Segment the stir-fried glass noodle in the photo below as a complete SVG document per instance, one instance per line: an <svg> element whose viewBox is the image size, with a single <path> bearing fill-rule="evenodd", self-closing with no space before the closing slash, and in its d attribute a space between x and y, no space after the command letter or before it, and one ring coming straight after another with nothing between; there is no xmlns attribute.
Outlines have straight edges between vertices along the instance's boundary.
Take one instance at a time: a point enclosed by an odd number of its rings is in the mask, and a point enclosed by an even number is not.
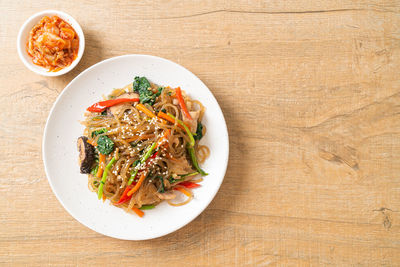
<svg viewBox="0 0 400 267"><path fill-rule="evenodd" d="M140 216L144 216L142 210L153 208L163 200L167 200L170 205L177 206L188 203L193 197L192 189L200 186L201 176L207 175L198 164L204 162L210 153L208 147L198 144L207 129L201 123L205 110L204 106L197 100L193 100L179 88L161 87L151 83L144 77L136 77L133 83L121 89L114 89L106 99L95 104L88 108L83 123L85 127L84 136L78 138L78 144L80 167L82 173L88 173L89 189L97 193L99 199L108 199L115 205L123 208L127 211L133 211ZM174 199L179 194L183 194L187 199L179 203Z"/></svg>

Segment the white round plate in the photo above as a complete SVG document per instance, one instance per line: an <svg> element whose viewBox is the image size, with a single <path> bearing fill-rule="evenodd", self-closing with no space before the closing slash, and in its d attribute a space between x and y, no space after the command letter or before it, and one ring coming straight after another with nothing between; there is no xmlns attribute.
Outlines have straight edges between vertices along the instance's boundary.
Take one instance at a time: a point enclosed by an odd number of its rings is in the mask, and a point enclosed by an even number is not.
<svg viewBox="0 0 400 267"><path fill-rule="evenodd" d="M206 85L192 73L183 67L168 60L153 56L143 55L127 55L109 59L96 64L84 71L73 80L69 84L58 97L51 110L45 127L43 139L43 157L46 174L52 190L62 205L75 219L96 232L115 238L130 240L142 240L160 237L175 231L189 223L201 213L209 204L216 194L224 178L228 162L229 146L227 127L221 110L216 100ZM146 76L150 81L159 85L175 87L179 86L193 98L202 102L206 109L203 122L208 131L200 142L210 148L210 156L201 167L210 174L201 182L201 187L193 190L194 199L186 205L178 207L171 206L164 202L151 210L146 210L143 218L138 217L110 204L108 200L104 203L97 199L97 194L88 190L88 176L79 173L76 139L83 134L83 126L78 122L84 119L83 114L86 108L100 100L103 94L107 95L115 88L120 88L132 82L135 76Z"/></svg>

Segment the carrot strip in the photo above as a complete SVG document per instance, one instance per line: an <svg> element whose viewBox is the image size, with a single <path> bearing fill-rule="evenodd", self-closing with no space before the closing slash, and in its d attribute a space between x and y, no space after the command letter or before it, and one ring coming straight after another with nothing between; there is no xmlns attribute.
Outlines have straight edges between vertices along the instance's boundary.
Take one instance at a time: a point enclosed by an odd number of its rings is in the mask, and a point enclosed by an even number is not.
<svg viewBox="0 0 400 267"><path fill-rule="evenodd" d="M171 134L171 130L170 129L166 129L168 130L165 130L163 135L157 142L155 149L156 149L160 146L167 140L169 135Z"/></svg>
<svg viewBox="0 0 400 267"><path fill-rule="evenodd" d="M93 140L88 139L87 142L93 146L97 146L97 143Z"/></svg>
<svg viewBox="0 0 400 267"><path fill-rule="evenodd" d="M105 155L100 153L99 156L99 167L98 171L96 175L99 178L101 178L104 170L105 165L105 161L106 157Z"/></svg>
<svg viewBox="0 0 400 267"><path fill-rule="evenodd" d="M186 196L191 197L192 195L192 194L188 192L188 191L181 187L174 187L173 189L177 191L179 191L186 195Z"/></svg>
<svg viewBox="0 0 400 267"><path fill-rule="evenodd" d="M138 190L146 177L146 173L144 172L143 171L136 185L128 192L127 196L130 196Z"/></svg>
<svg viewBox="0 0 400 267"><path fill-rule="evenodd" d="M143 104L140 103L136 105L136 108L144 113L148 116L152 118L156 118L163 124L167 123L163 120L164 119L158 118L157 117L153 112L146 108Z"/></svg>
<svg viewBox="0 0 400 267"><path fill-rule="evenodd" d="M188 111L185 103L181 92L181 88L179 87L175 89L177 99L178 99L179 104L181 108L184 112L188 119L192 120L192 117L191 117L189 112Z"/></svg>
<svg viewBox="0 0 400 267"><path fill-rule="evenodd" d="M166 120L174 124L175 124L175 120L169 116L165 113L161 111L158 112L158 117ZM185 130L183 126L178 123L177 125L183 130ZM185 125L187 126L186 123Z"/></svg>
<svg viewBox="0 0 400 267"><path fill-rule="evenodd" d="M139 217L143 217L144 216L144 212L139 209L135 207L132 208L132 209Z"/></svg>
<svg viewBox="0 0 400 267"><path fill-rule="evenodd" d="M140 103L136 105L136 108L144 113L148 116L152 118L156 117L156 115L144 106L144 105Z"/></svg>
<svg viewBox="0 0 400 267"><path fill-rule="evenodd" d="M174 124L175 124L175 120L170 117L165 113L161 111L159 111L157 115L158 115L158 117L166 120Z"/></svg>
<svg viewBox="0 0 400 267"><path fill-rule="evenodd" d="M175 120L168 116L167 115L167 114L162 111L159 111L157 115L159 115L157 116L168 121L174 124L175 124Z"/></svg>

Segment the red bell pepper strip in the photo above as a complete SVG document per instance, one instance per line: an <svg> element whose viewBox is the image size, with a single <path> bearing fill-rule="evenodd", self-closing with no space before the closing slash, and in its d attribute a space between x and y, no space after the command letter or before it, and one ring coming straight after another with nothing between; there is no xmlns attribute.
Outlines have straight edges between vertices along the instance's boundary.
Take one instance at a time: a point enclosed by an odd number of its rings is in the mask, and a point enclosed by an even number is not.
<svg viewBox="0 0 400 267"><path fill-rule="evenodd" d="M139 102L139 98L118 98L120 99L115 99L102 101L98 102L87 108L87 111L94 112L102 112L107 108L121 103L128 102Z"/></svg>
<svg viewBox="0 0 400 267"><path fill-rule="evenodd" d="M149 158L154 159L156 157L159 151L157 151Z"/></svg>
<svg viewBox="0 0 400 267"><path fill-rule="evenodd" d="M189 112L188 111L185 103L181 92L181 88L179 87L175 89L176 95L180 106L183 111L187 117L188 118L191 120L192 120L192 117L191 117Z"/></svg>
<svg viewBox="0 0 400 267"><path fill-rule="evenodd" d="M158 152L157 150L153 155L149 158L145 155L148 153L145 154L143 158L142 158L140 163L144 163L145 162L145 164L148 164L149 159L154 159L157 156ZM135 169L131 172L131 176L129 180L128 181L128 185L130 185L134 180L139 172L137 169ZM152 150L150 146L151 151L150 153L155 149L153 148ZM143 161L144 159L145 161ZM145 159L146 158L148 159Z"/></svg>
<svg viewBox="0 0 400 267"><path fill-rule="evenodd" d="M199 184L188 181L185 181L178 184L181 185L187 188L196 188L202 186Z"/></svg>
<svg viewBox="0 0 400 267"><path fill-rule="evenodd" d="M128 185L125 189L118 202L117 202L113 205L119 205L124 203L130 200L132 196L127 196L127 193L132 189L134 185L132 184L133 185Z"/></svg>

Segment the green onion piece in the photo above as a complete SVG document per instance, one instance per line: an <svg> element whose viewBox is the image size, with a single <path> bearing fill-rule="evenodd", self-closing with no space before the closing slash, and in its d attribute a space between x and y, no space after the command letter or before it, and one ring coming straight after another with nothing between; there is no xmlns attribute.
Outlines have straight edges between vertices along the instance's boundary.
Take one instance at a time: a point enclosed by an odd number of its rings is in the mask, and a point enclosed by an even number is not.
<svg viewBox="0 0 400 267"><path fill-rule="evenodd" d="M171 184L178 182L184 181L185 178L178 179L174 179L171 175L170 179L169 177L168 180Z"/></svg>
<svg viewBox="0 0 400 267"><path fill-rule="evenodd" d="M136 169L132 171L131 176L128 182L128 185L131 185L135 178L138 172L138 170Z"/></svg>
<svg viewBox="0 0 400 267"><path fill-rule="evenodd" d="M190 144L193 147L195 143L195 141L193 135L186 125L180 120L174 117L172 114L168 113L167 114L167 115L176 121L182 126L183 126L189 137L190 141L189 145Z"/></svg>
<svg viewBox="0 0 400 267"><path fill-rule="evenodd" d="M107 132L109 130L106 128L102 128L98 130L92 132L91 137L92 135L92 138L96 136Z"/></svg>
<svg viewBox="0 0 400 267"><path fill-rule="evenodd" d="M202 175L204 176L209 174L207 174L207 173L202 170L198 164L197 159L195 153L195 151L193 147L187 147L189 153L192 161L193 165L198 172Z"/></svg>
<svg viewBox="0 0 400 267"><path fill-rule="evenodd" d="M161 184L161 190L159 190L159 192L164 193L165 192L165 188L164 181L162 176L157 176L158 179L159 177Z"/></svg>
<svg viewBox="0 0 400 267"><path fill-rule="evenodd" d="M182 177L186 177L193 176L198 174L200 173L196 171L196 172L189 173L180 175L178 173L178 176Z"/></svg>
<svg viewBox="0 0 400 267"><path fill-rule="evenodd" d="M95 176L98 171L99 165L96 165L96 167L92 169L91 174Z"/></svg>
<svg viewBox="0 0 400 267"><path fill-rule="evenodd" d="M148 149L147 151L141 159L141 161L139 162L143 163L149 158L153 151L157 143L158 142L154 142Z"/></svg>
<svg viewBox="0 0 400 267"><path fill-rule="evenodd" d="M155 207L155 205L144 205L139 209L142 210L148 210L156 208Z"/></svg>
<svg viewBox="0 0 400 267"><path fill-rule="evenodd" d="M133 169L131 172L131 176L128 182L128 185L132 184L132 183L138 172L138 170L137 169ZM140 162L140 160L137 160L132 164L136 167Z"/></svg>
<svg viewBox="0 0 400 267"><path fill-rule="evenodd" d="M154 142L151 146L148 147L147 151L142 157L140 160L141 165L142 164L149 158L153 151L157 143L158 142ZM138 172L138 170L136 169L132 171L131 176L128 182L128 185L132 184ZM137 164L134 166L137 166L138 162Z"/></svg>
<svg viewBox="0 0 400 267"><path fill-rule="evenodd" d="M108 171L110 170L112 166L115 162L116 160L114 156L105 168L104 172L103 173L102 179L100 183L100 185L98 191L98 199L101 199L103 195L103 187L106 181L107 175L108 175Z"/></svg>

